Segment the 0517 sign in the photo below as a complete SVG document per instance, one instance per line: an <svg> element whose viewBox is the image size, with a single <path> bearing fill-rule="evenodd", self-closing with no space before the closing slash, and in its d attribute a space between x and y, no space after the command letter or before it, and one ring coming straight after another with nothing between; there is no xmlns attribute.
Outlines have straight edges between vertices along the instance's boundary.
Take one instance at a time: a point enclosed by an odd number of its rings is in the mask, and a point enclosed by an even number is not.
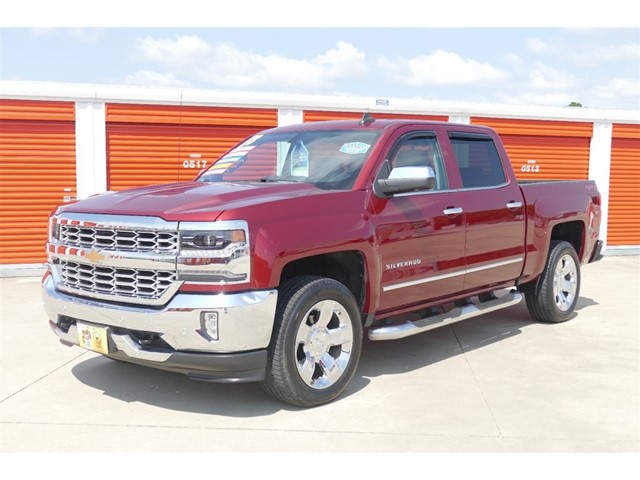
<svg viewBox="0 0 640 480"><path fill-rule="evenodd" d="M207 160L184 160L183 163L183 168L188 169L203 169L205 168L207 164Z"/></svg>

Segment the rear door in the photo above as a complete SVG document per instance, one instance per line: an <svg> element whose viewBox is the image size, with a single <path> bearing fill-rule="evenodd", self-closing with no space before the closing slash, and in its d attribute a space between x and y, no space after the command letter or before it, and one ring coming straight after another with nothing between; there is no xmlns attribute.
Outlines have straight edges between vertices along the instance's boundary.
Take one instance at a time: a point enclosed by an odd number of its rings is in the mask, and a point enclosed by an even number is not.
<svg viewBox="0 0 640 480"><path fill-rule="evenodd" d="M488 134L462 131L458 132L449 132L451 150L458 168L460 186L456 206L462 209L466 222L465 245L465 262L464 291L472 291L491 286L497 286L516 279L520 274L524 260L525 218L524 201L519 187L511 171L505 168L494 138Z"/></svg>

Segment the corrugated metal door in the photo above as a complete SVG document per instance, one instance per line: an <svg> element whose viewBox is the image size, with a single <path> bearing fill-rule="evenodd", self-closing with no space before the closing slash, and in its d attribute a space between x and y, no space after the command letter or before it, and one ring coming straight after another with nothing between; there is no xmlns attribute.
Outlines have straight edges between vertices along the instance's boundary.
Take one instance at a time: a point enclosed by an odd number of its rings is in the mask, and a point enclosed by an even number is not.
<svg viewBox="0 0 640 480"><path fill-rule="evenodd" d="M611 159L607 245L612 246L640 246L640 125L620 124L613 124Z"/></svg>
<svg viewBox="0 0 640 480"><path fill-rule="evenodd" d="M472 117L470 123L489 126L495 129L500 136L513 166L516 176L520 180L581 180L588 179L590 141L593 129L592 123L584 122L530 120L476 117Z"/></svg>
<svg viewBox="0 0 640 480"><path fill-rule="evenodd" d="M27 101L23 100L0 100L0 222L2 226L0 246L0 264L17 264L42 263L46 261L45 245L47 234L47 219L51 211L70 197L76 197L75 111L74 102Z"/></svg>
<svg viewBox="0 0 640 480"><path fill-rule="evenodd" d="M108 104L106 112L107 127L108 189L116 190L145 185L190 180L199 172L235 144L251 134L277 125L277 109L205 107L190 107L155 105Z"/></svg>
<svg viewBox="0 0 640 480"><path fill-rule="evenodd" d="M359 120L363 117L363 112L329 111L305 110L303 113L304 122L338 120ZM441 115L427 115L405 114L394 114L383 112L374 112L371 114L374 118L385 119L407 119L438 121L447 121L449 116Z"/></svg>

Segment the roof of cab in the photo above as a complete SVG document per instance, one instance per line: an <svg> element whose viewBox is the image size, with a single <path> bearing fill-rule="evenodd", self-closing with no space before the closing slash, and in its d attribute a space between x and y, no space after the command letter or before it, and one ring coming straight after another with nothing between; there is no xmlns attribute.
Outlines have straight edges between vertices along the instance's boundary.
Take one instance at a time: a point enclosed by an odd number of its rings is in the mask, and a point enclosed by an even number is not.
<svg viewBox="0 0 640 480"><path fill-rule="evenodd" d="M360 120L336 120L309 122L300 124L295 124L286 126L276 127L279 131L296 130L294 131L307 130L336 130L359 129L359 128L377 130L382 130L391 126L412 125L418 124L425 125L452 125L449 122L407 119L393 119L375 118L374 121L363 126Z"/></svg>

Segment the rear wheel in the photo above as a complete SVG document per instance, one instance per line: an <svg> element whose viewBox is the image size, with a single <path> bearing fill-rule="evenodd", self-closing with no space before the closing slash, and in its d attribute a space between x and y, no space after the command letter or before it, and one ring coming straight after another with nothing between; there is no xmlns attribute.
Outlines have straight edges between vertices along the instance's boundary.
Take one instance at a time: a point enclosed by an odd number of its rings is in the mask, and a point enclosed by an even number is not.
<svg viewBox="0 0 640 480"><path fill-rule="evenodd" d="M310 407L326 403L334 399L344 391L354 374L358 364L362 343L362 329L359 310L351 292L342 284L332 279L317 277L305 276L295 278L283 285L281 289L271 343L269 347L267 373L260 386L270 395L286 403L303 407Z"/></svg>
<svg viewBox="0 0 640 480"><path fill-rule="evenodd" d="M539 279L524 290L527 307L532 317L539 321L556 323L563 322L571 318L575 309L579 296L581 276L579 259L572 245L565 241L552 241L545 269Z"/></svg>

